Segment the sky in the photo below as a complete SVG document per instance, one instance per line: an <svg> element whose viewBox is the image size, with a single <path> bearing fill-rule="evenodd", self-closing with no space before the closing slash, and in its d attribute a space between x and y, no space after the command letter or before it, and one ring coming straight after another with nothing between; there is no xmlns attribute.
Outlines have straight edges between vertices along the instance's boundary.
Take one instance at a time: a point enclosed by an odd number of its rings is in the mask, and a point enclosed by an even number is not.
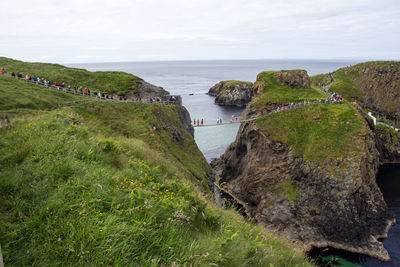
<svg viewBox="0 0 400 267"><path fill-rule="evenodd" d="M177 60L244 59L367 59L400 60L400 0L394 0L167 0L0 0L0 56L29 61L64 63Z"/></svg>

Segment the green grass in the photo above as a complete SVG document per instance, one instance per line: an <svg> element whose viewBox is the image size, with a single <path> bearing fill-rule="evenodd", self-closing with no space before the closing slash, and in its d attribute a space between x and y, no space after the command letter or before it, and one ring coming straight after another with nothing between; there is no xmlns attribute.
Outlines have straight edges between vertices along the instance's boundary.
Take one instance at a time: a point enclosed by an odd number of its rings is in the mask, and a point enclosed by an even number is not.
<svg viewBox="0 0 400 267"><path fill-rule="evenodd" d="M293 110L278 113L256 120L257 126L270 138L275 141L279 141L292 148L295 155L302 156L306 159L316 161L343 159L350 156L355 157L359 154L362 143L362 136L367 130L362 118L356 110L347 103L341 104L319 104Z"/></svg>
<svg viewBox="0 0 400 267"><path fill-rule="evenodd" d="M338 93L348 100L357 101L361 106L370 108L384 113L393 119L399 116L398 81L396 74L400 72L400 62L390 61L376 61L372 62L366 62L349 67L339 69L332 74L335 81L331 89Z"/></svg>
<svg viewBox="0 0 400 267"><path fill-rule="evenodd" d="M25 114L33 112L31 111L44 110L48 110L56 108L60 105L62 105L69 101L84 99L86 98L52 90L39 85L27 83L11 77L0 75L0 113L19 114Z"/></svg>
<svg viewBox="0 0 400 267"><path fill-rule="evenodd" d="M329 79L327 74L319 74L317 75L311 76L310 78L312 86L317 86L319 82L320 83L324 83L326 85L330 83L330 79Z"/></svg>
<svg viewBox="0 0 400 267"><path fill-rule="evenodd" d="M253 100L249 105L256 109L260 110L264 109L266 105L275 104L286 104L291 102L295 102L307 100L325 98L329 97L329 95L315 88L292 88L279 84L273 76L278 72L274 71L267 71L259 74L256 81L255 86L265 86L264 92L258 97Z"/></svg>
<svg viewBox="0 0 400 267"><path fill-rule="evenodd" d="M334 79L334 83L331 87L331 90L340 94L344 97L349 100L361 100L363 95L362 91L358 88L354 82L354 80L359 78L361 74L357 71L352 71L345 74L343 71L337 71L332 75Z"/></svg>
<svg viewBox="0 0 400 267"><path fill-rule="evenodd" d="M13 130L0 130L0 218L0 241L6 266L32 265L36 266L81 265L185 266L311 266L295 245L270 233L263 227L244 222L243 218L232 210L220 210L209 200L203 197L204 193L210 194L204 182L211 170L190 135L179 126L178 115L182 107L153 104L92 102L41 113L37 116L14 120Z"/></svg>
<svg viewBox="0 0 400 267"><path fill-rule="evenodd" d="M93 91L98 90L109 93L116 93L123 95L130 91L139 92L138 86L143 80L136 76L124 72L110 71L104 71L90 72L84 69L70 68L58 64L38 63L30 63L11 59L3 57L0 57L0 67L4 68L9 73L14 72L16 73L20 72L25 79L25 74L33 76L37 76L43 79L51 80L53 82L65 82L66 85L87 87Z"/></svg>
<svg viewBox="0 0 400 267"><path fill-rule="evenodd" d="M226 87L239 84L245 84L249 86L253 85L252 84L251 82L245 81L231 80L226 81L224 83L224 87Z"/></svg>

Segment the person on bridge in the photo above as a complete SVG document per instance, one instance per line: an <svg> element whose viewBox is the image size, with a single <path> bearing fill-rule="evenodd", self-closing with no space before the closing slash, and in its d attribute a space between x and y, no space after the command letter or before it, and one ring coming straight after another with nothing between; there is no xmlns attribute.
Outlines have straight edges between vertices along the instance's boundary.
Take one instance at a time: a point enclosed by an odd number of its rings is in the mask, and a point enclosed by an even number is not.
<svg viewBox="0 0 400 267"><path fill-rule="evenodd" d="M197 126L199 126L199 120L197 120Z"/></svg>
<svg viewBox="0 0 400 267"><path fill-rule="evenodd" d="M194 124L195 126L196 124L196 120L195 118L193 122Z"/></svg>
<svg viewBox="0 0 400 267"><path fill-rule="evenodd" d="M202 118L201 120L201 126L202 124L202 127L204 122Z"/></svg>

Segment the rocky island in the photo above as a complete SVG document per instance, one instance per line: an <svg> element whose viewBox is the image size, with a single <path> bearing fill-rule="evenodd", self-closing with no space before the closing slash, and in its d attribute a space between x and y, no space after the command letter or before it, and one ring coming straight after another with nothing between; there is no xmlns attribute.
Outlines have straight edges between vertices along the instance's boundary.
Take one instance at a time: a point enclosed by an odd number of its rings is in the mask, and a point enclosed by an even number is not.
<svg viewBox="0 0 400 267"><path fill-rule="evenodd" d="M247 105L251 100L252 86L254 85L250 82L236 81L230 80L232 81L222 81L218 83L209 89L208 95L212 96L216 96L215 100L215 104L226 106L234 106L243 107Z"/></svg>
<svg viewBox="0 0 400 267"><path fill-rule="evenodd" d="M330 247L372 256L384 261L391 260L389 255L379 240L386 237L389 229L395 220L389 212L375 180L379 164L399 161L398 132L371 125L363 111L364 105L378 110L375 103L382 100L371 101L369 96L364 97L362 93L355 95L362 100L357 103L352 99L354 88L360 88L356 81L362 82L361 74L355 74L355 70L359 68L365 73L370 73L372 65L377 63L370 63L333 73L335 82L331 89L338 91L349 99L341 104L328 104L320 103L296 109L290 109L282 112L266 115L264 108L274 109L283 104L300 102L330 97L325 92L314 86L310 88L310 80L304 71L272 71L260 73L253 87L253 98L242 115L244 120L254 118L242 123L235 141L229 146L221 157L210 164L214 168L217 187L241 206L248 217L290 239L300 241L306 250L316 247ZM385 88L389 81L389 88L398 88L399 83L394 72L400 63L391 63L391 67L375 67L380 74L388 78L372 79L377 84L367 88ZM351 92L346 94L350 78L345 77L346 73L357 77ZM386 102L388 115L396 116L396 111L390 103L398 101L398 98Z"/></svg>

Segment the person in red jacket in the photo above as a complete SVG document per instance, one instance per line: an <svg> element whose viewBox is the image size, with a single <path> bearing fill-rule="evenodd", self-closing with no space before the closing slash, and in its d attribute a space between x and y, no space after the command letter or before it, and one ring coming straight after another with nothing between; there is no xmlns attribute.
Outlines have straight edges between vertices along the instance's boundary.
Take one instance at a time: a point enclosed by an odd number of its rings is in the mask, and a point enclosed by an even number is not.
<svg viewBox="0 0 400 267"><path fill-rule="evenodd" d="M201 120L201 125L203 125L203 121L204 122L202 118Z"/></svg>
<svg viewBox="0 0 400 267"><path fill-rule="evenodd" d="M84 88L85 95L87 95L87 88Z"/></svg>

